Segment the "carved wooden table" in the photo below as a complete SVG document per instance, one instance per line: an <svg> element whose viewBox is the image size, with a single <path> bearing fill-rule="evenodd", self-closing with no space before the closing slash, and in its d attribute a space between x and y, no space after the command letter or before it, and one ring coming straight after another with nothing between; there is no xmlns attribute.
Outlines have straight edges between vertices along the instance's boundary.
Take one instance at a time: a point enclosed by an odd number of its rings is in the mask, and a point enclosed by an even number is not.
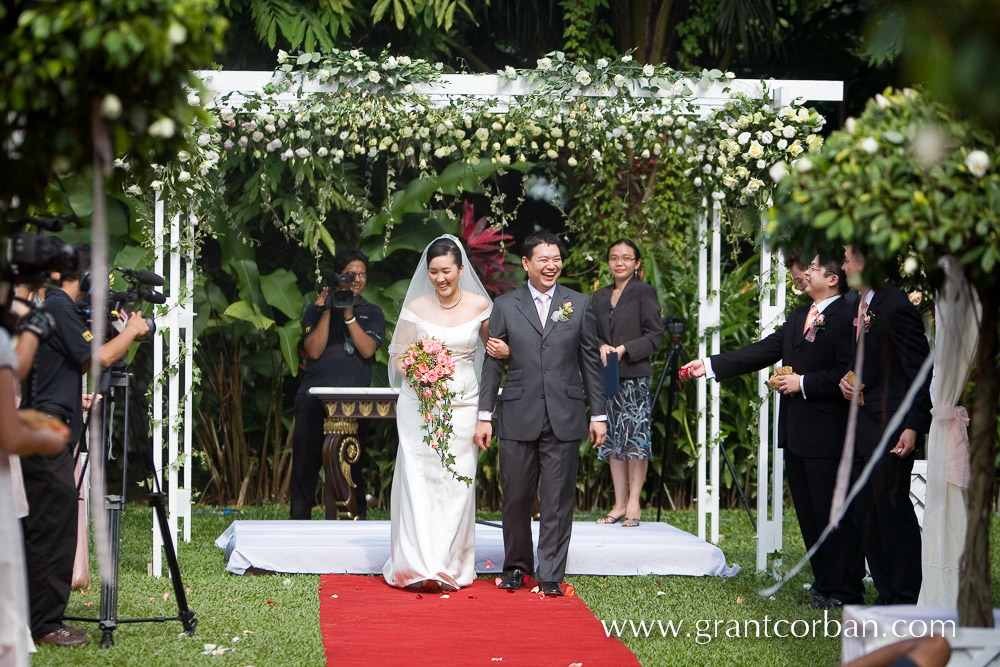
<svg viewBox="0 0 1000 667"><path fill-rule="evenodd" d="M324 423L325 437L322 450L322 458L325 477L324 498L327 519L342 519L353 520L357 518L357 504L353 490L355 486L351 477L351 466L360 459L360 444L358 438L358 419L395 419L398 389L388 388L335 387L313 387L308 392L323 401L326 412Z"/></svg>

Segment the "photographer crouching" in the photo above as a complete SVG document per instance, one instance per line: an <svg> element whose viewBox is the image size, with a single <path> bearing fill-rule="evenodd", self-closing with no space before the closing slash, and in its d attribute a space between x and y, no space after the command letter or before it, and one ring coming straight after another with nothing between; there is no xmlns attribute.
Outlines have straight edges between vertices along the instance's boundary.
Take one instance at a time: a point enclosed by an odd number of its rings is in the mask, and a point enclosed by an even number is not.
<svg viewBox="0 0 1000 667"><path fill-rule="evenodd" d="M70 429L70 445L52 457L36 455L21 458L29 515L22 520L27 565L31 631L35 642L66 646L86 644L89 640L84 630L65 625L62 621L69 598L77 539L77 499L72 448L80 439L83 426L82 377L91 364L91 333L89 323L78 311L77 302L87 297L90 263L90 246L77 246L75 267L50 274L54 286L48 287L42 308L53 321L52 332L40 341L34 362L23 386L22 405L50 415L65 423ZM120 333L99 347L99 363L105 368L125 356L131 344L150 330L147 321L140 313L132 313Z"/></svg>
<svg viewBox="0 0 1000 667"><path fill-rule="evenodd" d="M308 394L311 387L370 387L375 352L385 336L385 316L379 307L364 300L361 295L366 285L368 258L358 250L344 250L334 256L333 275L323 275L328 284L321 289L315 302L307 306L302 317L302 327L307 360L301 383L295 399L295 417L291 482L291 519L309 519L315 501L319 471L322 466L322 448L325 437L323 427L325 412L322 401ZM358 518L366 519L366 492L360 461L351 468ZM365 444L366 422L360 420L358 438L363 453Z"/></svg>

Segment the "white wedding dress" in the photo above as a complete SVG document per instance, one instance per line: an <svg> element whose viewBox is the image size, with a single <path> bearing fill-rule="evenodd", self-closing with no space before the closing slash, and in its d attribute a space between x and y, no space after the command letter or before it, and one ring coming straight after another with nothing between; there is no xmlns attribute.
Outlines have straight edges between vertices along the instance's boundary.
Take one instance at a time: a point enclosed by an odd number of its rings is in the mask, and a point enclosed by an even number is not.
<svg viewBox="0 0 1000 667"><path fill-rule="evenodd" d="M424 432L416 395L409 383L402 383L397 406L397 422L399 444L391 493L391 554L382 571L386 582L392 586L404 587L425 582L438 582L445 588L458 588L470 585L475 578L475 483L468 486L444 469L438 453L423 442ZM472 442L478 419L479 370L476 363L477 346L481 345L480 326L490 316L491 306L478 316L462 325L447 327L425 321L404 307L396 327L412 327L416 337L430 336L441 340L451 352L455 361L455 372L448 388L457 393L452 404L453 436L448 445L455 458L454 468L459 474L475 480L479 449Z"/></svg>

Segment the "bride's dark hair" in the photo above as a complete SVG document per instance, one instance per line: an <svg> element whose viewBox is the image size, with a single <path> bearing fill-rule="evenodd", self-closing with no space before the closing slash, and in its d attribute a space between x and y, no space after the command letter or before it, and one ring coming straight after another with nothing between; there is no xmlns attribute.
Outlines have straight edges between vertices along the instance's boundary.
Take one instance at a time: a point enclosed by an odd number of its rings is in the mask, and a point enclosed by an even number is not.
<svg viewBox="0 0 1000 667"><path fill-rule="evenodd" d="M462 253L456 243L450 239L446 238L438 238L427 248L427 259L428 265L434 259L440 256L451 255L456 265L460 268L463 266Z"/></svg>

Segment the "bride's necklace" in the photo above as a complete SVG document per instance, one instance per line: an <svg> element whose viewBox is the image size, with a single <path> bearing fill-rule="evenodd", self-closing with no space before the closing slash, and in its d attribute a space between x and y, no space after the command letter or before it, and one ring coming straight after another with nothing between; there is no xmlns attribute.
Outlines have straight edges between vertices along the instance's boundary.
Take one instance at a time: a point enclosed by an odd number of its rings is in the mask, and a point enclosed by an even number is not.
<svg viewBox="0 0 1000 667"><path fill-rule="evenodd" d="M453 303L449 305L446 305L440 301L440 297L438 294L437 297L438 305L443 309L452 309L459 305L464 295L464 291L459 290L459 295L457 300Z"/></svg>

